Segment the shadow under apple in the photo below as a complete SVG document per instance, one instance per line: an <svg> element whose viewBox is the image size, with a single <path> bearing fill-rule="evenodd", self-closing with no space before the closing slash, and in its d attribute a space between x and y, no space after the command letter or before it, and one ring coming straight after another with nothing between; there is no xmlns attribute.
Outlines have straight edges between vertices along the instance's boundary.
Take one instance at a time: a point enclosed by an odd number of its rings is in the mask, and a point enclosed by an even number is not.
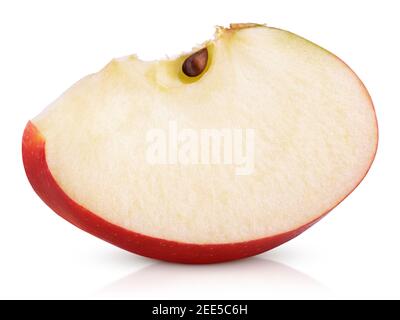
<svg viewBox="0 0 400 320"><path fill-rule="evenodd" d="M266 299L289 298L305 298L327 294L328 290L320 283L308 275L276 261L256 257L229 263L208 265L183 265L160 262L145 267L111 283L96 293L98 297L109 298L152 299Z"/></svg>

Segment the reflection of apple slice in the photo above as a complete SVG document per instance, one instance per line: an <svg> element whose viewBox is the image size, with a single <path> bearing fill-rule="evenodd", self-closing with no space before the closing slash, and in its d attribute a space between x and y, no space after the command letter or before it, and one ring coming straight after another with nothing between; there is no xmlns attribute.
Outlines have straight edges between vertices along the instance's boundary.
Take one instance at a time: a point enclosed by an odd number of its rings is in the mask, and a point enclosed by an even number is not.
<svg viewBox="0 0 400 320"><path fill-rule="evenodd" d="M175 59L144 63L133 56L114 60L98 73L86 77L73 86L40 115L28 123L23 136L23 159L27 175L36 192L53 210L78 227L120 247L145 256L184 263L209 263L231 260L261 253L295 237L332 209L356 187L368 171L376 152L378 132L374 109L367 91L355 74L337 57L308 41L289 32L257 25L234 25L228 29L219 29L215 40L205 44L197 56L185 55ZM249 128L254 130L254 171L247 175L235 175L233 166L222 163L210 165L188 164L151 165L146 159L146 135L152 128L165 128L174 120L180 127L198 130L206 128Z"/></svg>
<svg viewBox="0 0 400 320"><path fill-rule="evenodd" d="M322 283L306 274L289 266L276 261L263 259L259 256L252 259L246 259L227 264L218 264L210 265L205 268L201 266L190 266L160 262L154 263L133 272L107 285L96 293L95 299L128 299L176 299L220 299L222 292L225 299L312 299L316 297L324 299L329 297L329 292Z"/></svg>

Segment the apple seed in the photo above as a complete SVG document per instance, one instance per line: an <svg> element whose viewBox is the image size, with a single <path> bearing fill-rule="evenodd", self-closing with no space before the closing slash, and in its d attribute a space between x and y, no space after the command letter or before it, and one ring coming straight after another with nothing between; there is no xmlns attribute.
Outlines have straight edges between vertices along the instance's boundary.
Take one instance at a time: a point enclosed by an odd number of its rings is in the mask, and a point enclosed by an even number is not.
<svg viewBox="0 0 400 320"><path fill-rule="evenodd" d="M194 53L187 58L185 60L182 66L182 70L184 74L190 77L195 77L201 74L204 70L207 64L208 60L208 52L207 48L204 48Z"/></svg>

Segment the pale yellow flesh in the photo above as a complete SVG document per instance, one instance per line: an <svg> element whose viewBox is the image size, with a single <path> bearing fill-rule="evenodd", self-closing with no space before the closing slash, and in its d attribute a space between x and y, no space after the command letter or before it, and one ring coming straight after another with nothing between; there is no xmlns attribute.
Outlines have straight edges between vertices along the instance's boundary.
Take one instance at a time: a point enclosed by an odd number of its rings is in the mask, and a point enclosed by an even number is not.
<svg viewBox="0 0 400 320"><path fill-rule="evenodd" d="M175 60L144 62L132 57L114 60L102 70L79 81L33 121L46 139L46 154L49 168L62 189L75 201L108 221L139 233L160 238L192 243L226 243L250 240L273 235L294 229L316 218L333 207L356 186L368 169L375 153L377 138L376 119L368 93L354 73L340 60L325 50L291 33L267 27L256 27L239 30L221 31L214 42L209 43L210 63L204 75L190 83L181 72L182 57ZM146 132L152 128L167 128L170 120L177 122L180 128L251 128L255 130L255 170L252 175L236 176L233 165L150 165L146 160Z"/></svg>

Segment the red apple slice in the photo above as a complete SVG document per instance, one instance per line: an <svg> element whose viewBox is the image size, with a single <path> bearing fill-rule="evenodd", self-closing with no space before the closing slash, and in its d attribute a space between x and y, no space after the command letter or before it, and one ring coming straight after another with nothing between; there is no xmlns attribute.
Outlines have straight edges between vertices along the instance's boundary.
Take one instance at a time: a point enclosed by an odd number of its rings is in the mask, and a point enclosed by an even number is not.
<svg viewBox="0 0 400 320"><path fill-rule="evenodd" d="M169 60L144 62L133 56L114 60L98 73L86 77L72 87L40 115L28 123L23 136L23 161L28 178L38 195L58 214L78 227L126 250L153 258L182 263L209 263L226 261L255 255L280 245L301 233L342 201L361 181L369 169L376 153L378 134L374 109L367 91L359 79L340 59L310 42L289 32L257 25L235 25L228 29L219 29L215 40L205 44L202 51ZM187 157L183 157L181 133L198 134L192 142L199 138L203 131L211 128L216 132L247 132L236 141L232 133L233 149L216 148L221 157L211 164L200 160L201 145ZM149 134L166 132L165 164L148 161ZM238 157L227 161L225 151L248 151L251 143L255 149L252 157ZM235 150L235 143L240 140L239 150Z"/></svg>

